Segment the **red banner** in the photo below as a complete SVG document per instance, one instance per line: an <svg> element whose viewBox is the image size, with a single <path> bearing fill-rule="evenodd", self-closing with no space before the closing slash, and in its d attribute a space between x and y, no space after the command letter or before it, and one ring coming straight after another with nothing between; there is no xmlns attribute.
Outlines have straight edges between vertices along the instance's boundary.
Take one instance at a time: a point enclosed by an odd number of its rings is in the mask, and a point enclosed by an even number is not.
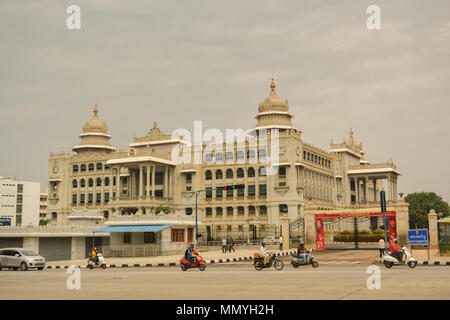
<svg viewBox="0 0 450 320"><path fill-rule="evenodd" d="M323 219L321 218L316 218L315 221L317 238L316 236L316 250L319 251L324 251L325 249L325 243L324 232Z"/></svg>
<svg viewBox="0 0 450 320"><path fill-rule="evenodd" d="M393 252L392 248L393 240L398 237L397 236L396 223L396 218L394 217L387 217L389 226L389 237L388 242L389 240L389 248L390 252Z"/></svg>

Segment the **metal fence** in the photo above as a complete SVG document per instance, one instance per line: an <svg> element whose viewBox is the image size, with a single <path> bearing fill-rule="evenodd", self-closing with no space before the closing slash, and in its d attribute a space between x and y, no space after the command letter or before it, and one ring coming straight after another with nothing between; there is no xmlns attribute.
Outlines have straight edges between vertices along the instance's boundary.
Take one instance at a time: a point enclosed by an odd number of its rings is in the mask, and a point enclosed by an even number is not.
<svg viewBox="0 0 450 320"><path fill-rule="evenodd" d="M440 253L442 254L446 254L450 253L450 241L439 240L439 245Z"/></svg>

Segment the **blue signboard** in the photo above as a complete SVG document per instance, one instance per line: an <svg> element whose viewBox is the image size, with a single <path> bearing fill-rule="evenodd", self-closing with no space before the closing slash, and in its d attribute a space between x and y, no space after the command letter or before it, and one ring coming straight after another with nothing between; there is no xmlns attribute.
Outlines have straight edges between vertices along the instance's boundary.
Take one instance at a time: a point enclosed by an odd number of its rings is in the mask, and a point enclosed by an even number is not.
<svg viewBox="0 0 450 320"><path fill-rule="evenodd" d="M11 218L0 217L0 226L10 226L11 224Z"/></svg>
<svg viewBox="0 0 450 320"><path fill-rule="evenodd" d="M414 230L408 230L408 243L411 245L428 245L428 230L426 229L416 229Z"/></svg>

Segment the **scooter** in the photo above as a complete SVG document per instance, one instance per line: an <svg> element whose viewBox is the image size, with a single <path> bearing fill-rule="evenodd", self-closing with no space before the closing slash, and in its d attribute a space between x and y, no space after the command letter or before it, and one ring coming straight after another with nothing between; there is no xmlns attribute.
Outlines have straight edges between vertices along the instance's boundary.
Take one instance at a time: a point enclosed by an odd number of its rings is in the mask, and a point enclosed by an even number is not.
<svg viewBox="0 0 450 320"><path fill-rule="evenodd" d="M182 271L185 271L192 268L197 268L201 271L204 271L206 268L206 263L203 259L199 254L199 250L195 250L193 254L194 254L196 259L195 263L192 263L184 257L180 260L180 266Z"/></svg>
<svg viewBox="0 0 450 320"><path fill-rule="evenodd" d="M319 264L317 260L315 260L312 254L312 249L308 249L310 250L307 250L307 261L309 262L303 262L302 258L300 256L296 255L292 255L291 263L294 268L298 268L299 266L303 266L310 265L314 268L317 268Z"/></svg>
<svg viewBox="0 0 450 320"><path fill-rule="evenodd" d="M401 264L405 264L405 263L411 268L415 268L418 262L417 262L415 258L413 258L409 250L405 247L403 247L402 250L406 257L405 261L401 260L400 261L396 258L390 254L386 254L384 257L384 264L387 268L391 268L394 264L400 265Z"/></svg>
<svg viewBox="0 0 450 320"><path fill-rule="evenodd" d="M97 254L98 262L96 265L91 259L88 260L88 264L87 264L86 268L91 269L95 268L99 268L106 269L106 263L104 258L102 254L100 253Z"/></svg>
<svg viewBox="0 0 450 320"><path fill-rule="evenodd" d="M283 262L277 258L276 254L274 252L270 257L268 264L264 264L264 258L260 256L259 252L255 252L254 255L254 268L259 271L265 268L272 268L272 264L276 270L282 270L284 266Z"/></svg>

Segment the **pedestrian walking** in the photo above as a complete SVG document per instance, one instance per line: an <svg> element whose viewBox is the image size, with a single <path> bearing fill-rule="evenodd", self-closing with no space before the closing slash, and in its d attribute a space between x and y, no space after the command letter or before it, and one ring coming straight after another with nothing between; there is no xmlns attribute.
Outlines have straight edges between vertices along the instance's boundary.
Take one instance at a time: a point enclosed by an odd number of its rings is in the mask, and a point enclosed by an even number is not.
<svg viewBox="0 0 450 320"><path fill-rule="evenodd" d="M234 245L234 239L233 241L232 237L231 236L229 240L230 240L229 247L229 251L230 253L232 249L234 253L235 252Z"/></svg>
<svg viewBox="0 0 450 320"><path fill-rule="evenodd" d="M385 253L385 242L383 238L380 238L380 239L378 243L379 253L380 255L380 259L384 257L383 256Z"/></svg>
<svg viewBox="0 0 450 320"><path fill-rule="evenodd" d="M281 235L280 234L279 241L279 250L282 251L283 249L283 239Z"/></svg>
<svg viewBox="0 0 450 320"><path fill-rule="evenodd" d="M222 241L222 253L226 253L227 251L227 241L225 237Z"/></svg>

